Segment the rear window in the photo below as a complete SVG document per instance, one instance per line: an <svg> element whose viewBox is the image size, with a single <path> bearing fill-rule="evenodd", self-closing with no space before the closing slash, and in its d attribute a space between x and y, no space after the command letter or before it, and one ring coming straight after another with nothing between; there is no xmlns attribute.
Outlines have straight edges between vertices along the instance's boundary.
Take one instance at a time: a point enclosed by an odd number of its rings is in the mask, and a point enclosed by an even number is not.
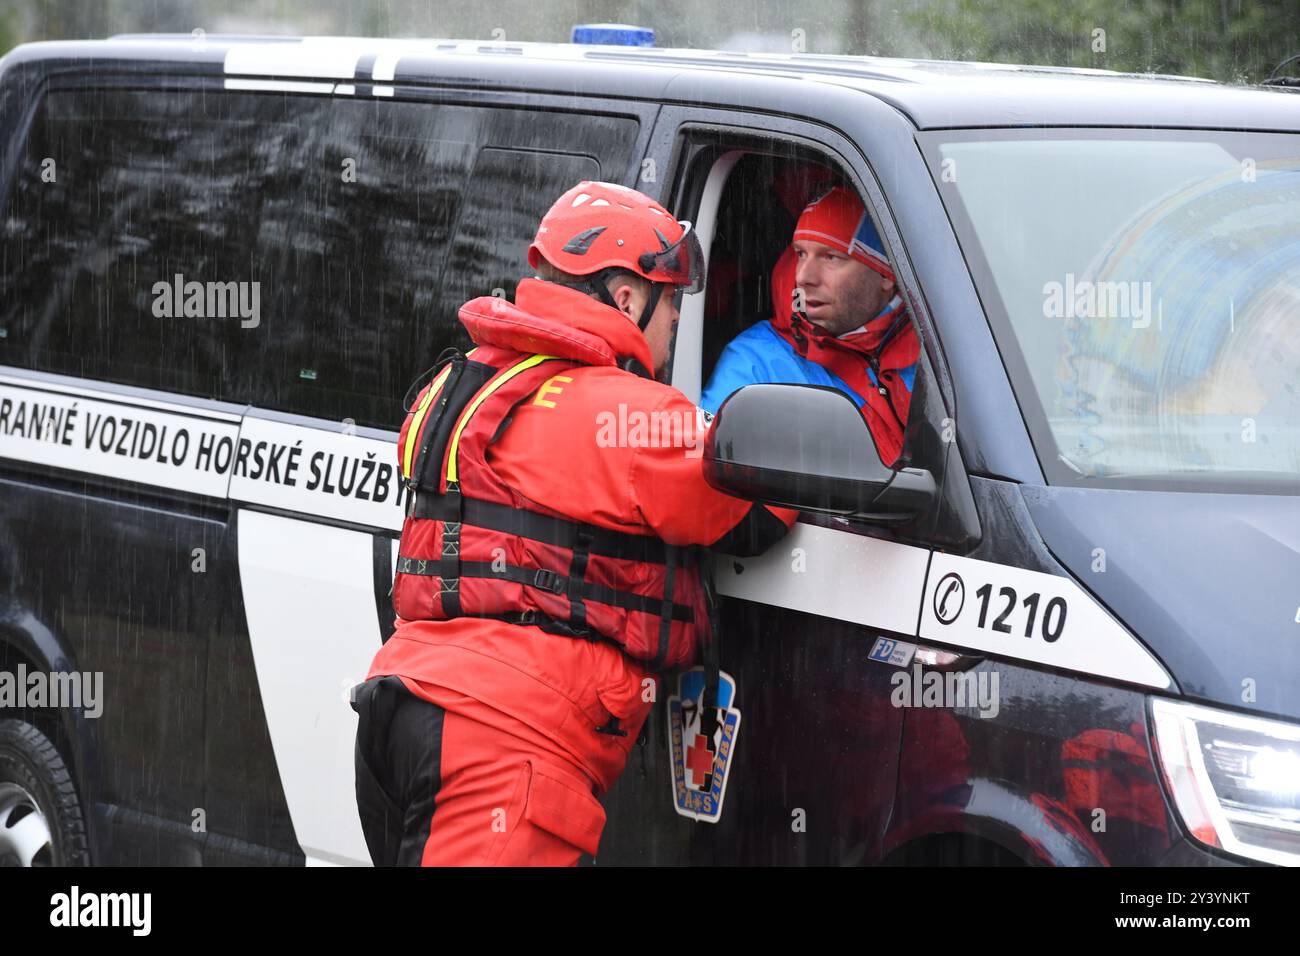
<svg viewBox="0 0 1300 956"><path fill-rule="evenodd" d="M581 179L621 178L629 167L638 127L635 118L254 92L51 91L38 107L0 217L0 363L390 428L402 422L401 397L410 381L448 344L468 344L455 313L464 300L501 289L508 295L527 270L526 249L539 218L556 196Z"/></svg>

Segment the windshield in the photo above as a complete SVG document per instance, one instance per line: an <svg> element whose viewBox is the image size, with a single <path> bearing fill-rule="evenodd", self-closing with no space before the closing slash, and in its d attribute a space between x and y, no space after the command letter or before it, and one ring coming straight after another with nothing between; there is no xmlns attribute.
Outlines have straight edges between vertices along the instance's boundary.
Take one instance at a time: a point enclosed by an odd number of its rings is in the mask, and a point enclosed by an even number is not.
<svg viewBox="0 0 1300 956"><path fill-rule="evenodd" d="M1179 482L1204 477L1237 490L1296 490L1300 480L1300 135L1156 130L1053 130L941 131L921 138L1011 376L1048 478L1053 483L1107 483L1126 478Z"/></svg>

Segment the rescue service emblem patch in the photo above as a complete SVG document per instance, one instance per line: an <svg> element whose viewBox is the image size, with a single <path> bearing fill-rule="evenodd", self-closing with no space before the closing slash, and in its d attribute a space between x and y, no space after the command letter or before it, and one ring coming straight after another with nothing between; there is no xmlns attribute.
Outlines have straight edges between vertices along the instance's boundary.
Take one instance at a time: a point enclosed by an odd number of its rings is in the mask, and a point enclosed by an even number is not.
<svg viewBox="0 0 1300 956"><path fill-rule="evenodd" d="M679 674L677 693L668 698L668 724L673 802L677 813L700 822L717 823L721 816L728 778L734 755L741 713L735 706L736 686L734 679L724 671L719 672L717 726L711 738L704 733L702 702L705 680L704 668L696 667Z"/></svg>

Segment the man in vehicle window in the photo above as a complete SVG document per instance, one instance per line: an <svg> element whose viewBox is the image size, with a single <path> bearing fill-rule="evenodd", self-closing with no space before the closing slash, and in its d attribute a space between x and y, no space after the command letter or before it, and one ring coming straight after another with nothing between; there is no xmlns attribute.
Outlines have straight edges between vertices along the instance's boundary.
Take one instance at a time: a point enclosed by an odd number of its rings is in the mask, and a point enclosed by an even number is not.
<svg viewBox="0 0 1300 956"><path fill-rule="evenodd" d="M726 346L699 401L712 414L733 391L752 383L802 383L836 387L854 400L867 420L883 461L891 465L900 453L920 347L905 306L896 289L895 277L875 228L861 201L851 189L838 185L805 207L795 227L792 243L777 262L772 277L773 316L746 329Z"/></svg>
<svg viewBox="0 0 1300 956"><path fill-rule="evenodd" d="M702 257L693 232L647 196L621 185L584 181L561 196L541 222L528 256L539 277L520 280L514 304L487 295L470 301L458 313L476 345L467 357L456 354L419 395L400 433L399 460L410 490L394 588L396 626L357 692L356 789L367 846L375 864L570 865L596 851L606 816L595 796L613 786L653 704L657 670L692 665L710 629L696 545L736 554L758 554L786 533L797 513L740 501L706 484L700 451L708 418L679 391L660 382L678 315L678 296L701 285Z"/></svg>

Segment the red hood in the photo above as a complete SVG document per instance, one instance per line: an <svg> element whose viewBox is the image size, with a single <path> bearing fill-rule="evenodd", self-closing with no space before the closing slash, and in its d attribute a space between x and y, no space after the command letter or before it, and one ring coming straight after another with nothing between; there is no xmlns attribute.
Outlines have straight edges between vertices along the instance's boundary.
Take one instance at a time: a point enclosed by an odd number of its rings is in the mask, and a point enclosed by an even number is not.
<svg viewBox="0 0 1300 956"><path fill-rule="evenodd" d="M792 317L793 306L792 293L795 286L796 272L796 257L792 245L787 247L774 265L770 281L772 303L775 323L783 327L789 327Z"/></svg>
<svg viewBox="0 0 1300 956"><path fill-rule="evenodd" d="M484 296L473 299L461 307L459 315L475 344L496 346L531 354L548 354L599 366L617 366L627 357L635 358L647 369L653 368L649 346L643 335L626 315L576 290L534 278L524 278L518 284L514 304L500 297Z"/></svg>
<svg viewBox="0 0 1300 956"><path fill-rule="evenodd" d="M788 341L793 341L793 305L792 292L796 285L797 257L792 244L786 248L773 268L770 282L773 308L772 325ZM826 344L853 352L866 353L873 349L899 314L888 305L859 330L835 337L817 328L805 328L805 333ZM919 356L919 344L914 334L897 335L878 357L880 367L885 370L904 368L916 362ZM870 382L862 378L854 378L840 369L831 368L851 385L856 381L863 387L874 389ZM826 357L809 354L808 358L813 358L823 365ZM851 366L859 372L864 368L856 358Z"/></svg>

